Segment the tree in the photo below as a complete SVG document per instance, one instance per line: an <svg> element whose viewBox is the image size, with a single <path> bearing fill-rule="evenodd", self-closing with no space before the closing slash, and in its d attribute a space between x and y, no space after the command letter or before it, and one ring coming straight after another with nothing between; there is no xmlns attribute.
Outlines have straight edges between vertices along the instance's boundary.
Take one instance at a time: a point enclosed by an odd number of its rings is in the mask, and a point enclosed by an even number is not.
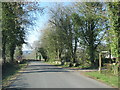
<svg viewBox="0 0 120 90"><path fill-rule="evenodd" d="M111 25L109 32L109 34L111 34L110 38L111 40L111 45L110 43L111 49L111 51L114 56L117 57L117 61L116 59L117 62L120 61L119 59L120 57L120 27L119 29L120 25L120 21L119 23L120 17L120 1L116 2L113 2L107 3L108 7L108 15L110 23L110 27Z"/></svg>
<svg viewBox="0 0 120 90"><path fill-rule="evenodd" d="M90 56L91 65L94 66L95 62L95 52L98 46L103 38L104 35L107 29L106 28L107 19L103 13L104 9L103 11L104 7L103 9L103 4L99 2L89 2L91 3L86 3L78 4L78 11L79 11L77 15L76 16L77 19L76 20L77 24L81 27L79 28L81 33L80 35L80 39L81 39L83 44L87 46L89 56Z"/></svg>
<svg viewBox="0 0 120 90"><path fill-rule="evenodd" d="M8 53L11 61L12 62L14 62L14 57L15 49L18 45L18 48L20 45L21 47L24 42L25 44L25 35L27 32L25 30L27 26L28 25L32 24L32 20L34 19L29 18L31 19L27 18L29 16L28 12L33 11L31 12L38 10L38 8L36 7L33 8L33 5L35 4L30 3L14 2L3 2L2 5L2 12L3 10L2 15L2 53L3 63L7 62L6 61L6 56ZM7 50L9 51L6 51Z"/></svg>
<svg viewBox="0 0 120 90"><path fill-rule="evenodd" d="M18 46L23 44L24 42L25 33L21 27L21 23L20 20L21 22L20 16L23 15L23 9L21 8L21 4L19 3L12 3L4 2L3 4L2 2L2 7L3 11L2 16L3 16L2 21L2 36L3 34L2 40L3 48L2 46L3 51L2 49L2 55L4 63L5 63L6 59L6 56L5 56L7 52L6 53L6 48L9 48L10 55L10 59L12 63L13 62L14 54L15 49L17 45L18 45Z"/></svg>
<svg viewBox="0 0 120 90"><path fill-rule="evenodd" d="M68 58L71 62L72 64L74 60L75 63L76 52L77 46L76 48L77 44L77 38L75 34L77 32L75 32L73 27L75 26L72 24L72 18L71 20L72 11L71 13L70 8L60 5L58 5L55 10L53 9L52 8L51 13L52 19L51 17L50 23L54 25L52 26L55 26L57 36L58 35L57 39L59 50L58 49L59 55L60 58L61 56L64 52L66 56L67 54L67 60ZM75 43L72 42L75 41Z"/></svg>
<svg viewBox="0 0 120 90"><path fill-rule="evenodd" d="M39 54L40 52L42 56L45 60L46 62L47 60L47 53L45 49L43 48L39 48L38 50Z"/></svg>

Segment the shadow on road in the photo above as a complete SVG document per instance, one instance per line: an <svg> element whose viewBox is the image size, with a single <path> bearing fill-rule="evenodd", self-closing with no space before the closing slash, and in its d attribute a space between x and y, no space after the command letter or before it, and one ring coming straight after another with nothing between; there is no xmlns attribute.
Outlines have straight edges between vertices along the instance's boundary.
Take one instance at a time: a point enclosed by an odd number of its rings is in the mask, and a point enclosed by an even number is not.
<svg viewBox="0 0 120 90"><path fill-rule="evenodd" d="M43 70L35 71L33 69L33 71L21 72L24 73L36 73L49 72L70 72L68 71L63 71L51 70L52 71L48 70L45 70L41 71Z"/></svg>
<svg viewBox="0 0 120 90"><path fill-rule="evenodd" d="M62 68L54 66L55 65L29 65L25 71L21 72L22 73L37 73L50 72L70 72Z"/></svg>
<svg viewBox="0 0 120 90"><path fill-rule="evenodd" d="M50 66L50 67L55 65L30 65L29 67L49 67Z"/></svg>

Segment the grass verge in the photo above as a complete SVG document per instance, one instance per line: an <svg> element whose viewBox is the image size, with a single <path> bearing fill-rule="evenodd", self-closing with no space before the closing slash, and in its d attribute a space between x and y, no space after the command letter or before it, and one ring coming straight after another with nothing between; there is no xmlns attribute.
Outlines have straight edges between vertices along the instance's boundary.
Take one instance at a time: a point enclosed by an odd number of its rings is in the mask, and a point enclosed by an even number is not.
<svg viewBox="0 0 120 90"><path fill-rule="evenodd" d="M91 72L84 72L84 74L91 78L96 79L109 85L115 88L118 88L118 76L114 75L112 75L101 73L97 71L93 71Z"/></svg>
<svg viewBox="0 0 120 90"><path fill-rule="evenodd" d="M4 67L2 69L2 86L3 88L9 86L16 78L19 74L18 72L27 66L27 62L25 62L21 64L12 65L14 64L8 64Z"/></svg>

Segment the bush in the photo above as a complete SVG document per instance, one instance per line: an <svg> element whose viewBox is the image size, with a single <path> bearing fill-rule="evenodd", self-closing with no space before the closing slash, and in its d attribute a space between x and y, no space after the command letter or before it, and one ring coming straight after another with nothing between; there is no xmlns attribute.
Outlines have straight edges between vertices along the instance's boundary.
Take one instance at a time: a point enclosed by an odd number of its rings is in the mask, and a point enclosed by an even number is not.
<svg viewBox="0 0 120 90"><path fill-rule="evenodd" d="M106 70L103 71L106 73L113 74L114 75L118 75L118 67L119 65L115 63L111 64L105 64L104 67Z"/></svg>
<svg viewBox="0 0 120 90"><path fill-rule="evenodd" d="M16 73L17 70L20 69L19 65L17 64L7 63L3 65L2 66L2 79L4 79L8 77L9 76L14 75L12 74Z"/></svg>
<svg viewBox="0 0 120 90"><path fill-rule="evenodd" d="M24 58L20 63L21 64L23 64L27 62Z"/></svg>
<svg viewBox="0 0 120 90"><path fill-rule="evenodd" d="M102 58L102 62L103 64L106 63L114 63L114 61L112 59L108 58Z"/></svg>
<svg viewBox="0 0 120 90"><path fill-rule="evenodd" d="M12 63L6 62L8 63L2 64L2 70L4 70L9 67L11 67L11 68L16 66Z"/></svg>
<svg viewBox="0 0 120 90"><path fill-rule="evenodd" d="M71 63L70 61L69 67L72 67L73 65L72 61Z"/></svg>
<svg viewBox="0 0 120 90"><path fill-rule="evenodd" d="M81 64L77 63L76 62L75 67L77 67Z"/></svg>

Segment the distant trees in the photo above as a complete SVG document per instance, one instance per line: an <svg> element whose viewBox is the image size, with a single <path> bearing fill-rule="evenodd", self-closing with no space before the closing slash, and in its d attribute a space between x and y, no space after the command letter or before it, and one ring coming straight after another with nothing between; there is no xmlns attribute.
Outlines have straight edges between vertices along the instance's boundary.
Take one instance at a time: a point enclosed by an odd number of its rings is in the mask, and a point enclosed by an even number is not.
<svg viewBox="0 0 120 90"><path fill-rule="evenodd" d="M38 52L41 53L41 54L43 58L43 60L44 58L46 62L47 61L47 57L48 59L47 54L47 53L44 48L38 48Z"/></svg>

